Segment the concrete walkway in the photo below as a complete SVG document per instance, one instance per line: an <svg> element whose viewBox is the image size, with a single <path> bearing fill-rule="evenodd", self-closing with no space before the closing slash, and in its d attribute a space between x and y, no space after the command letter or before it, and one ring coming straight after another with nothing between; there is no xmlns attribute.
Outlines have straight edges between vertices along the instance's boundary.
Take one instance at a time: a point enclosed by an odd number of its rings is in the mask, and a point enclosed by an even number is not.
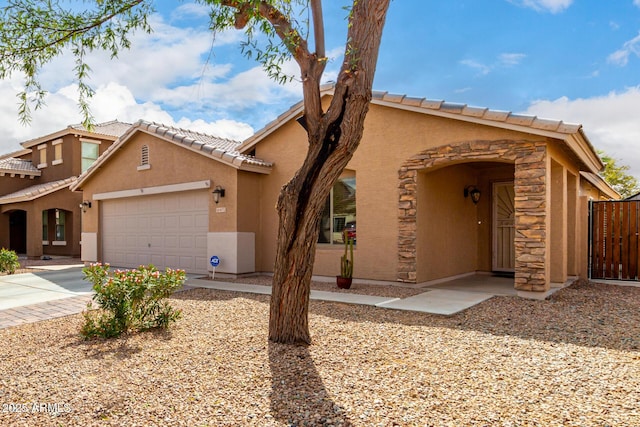
<svg viewBox="0 0 640 427"><path fill-rule="evenodd" d="M90 284L82 279L81 266L52 266L35 273L27 273L4 276L0 276L0 329L21 324L45 320L80 313L85 309L93 294ZM344 303L367 305L390 309L414 311L444 315L451 315L466 309L499 294L498 292L484 292L479 289L468 290L463 287L456 289L434 288L425 288L423 293L407 298L394 298L311 290L311 299ZM188 277L185 285L189 287L215 289L219 290L260 294L271 294L271 287L264 286L213 281Z"/></svg>

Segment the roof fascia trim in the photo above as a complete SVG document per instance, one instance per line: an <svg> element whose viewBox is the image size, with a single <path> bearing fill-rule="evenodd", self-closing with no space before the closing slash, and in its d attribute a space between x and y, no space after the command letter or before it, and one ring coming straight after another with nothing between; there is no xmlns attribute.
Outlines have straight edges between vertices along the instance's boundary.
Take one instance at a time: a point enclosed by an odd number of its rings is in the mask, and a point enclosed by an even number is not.
<svg viewBox="0 0 640 427"><path fill-rule="evenodd" d="M32 201L39 198L50 194L60 190L66 188L70 187L73 181L72 181L50 189L27 196L22 196L9 199L5 200L0 200L0 205L4 205L14 203Z"/></svg>
<svg viewBox="0 0 640 427"><path fill-rule="evenodd" d="M611 198L617 200L621 198L621 195L614 189L602 178L597 174L594 173L581 171L580 176L595 186L599 190L601 191Z"/></svg>
<svg viewBox="0 0 640 427"><path fill-rule="evenodd" d="M211 187L211 180L204 180L182 183L132 189L101 193L97 193L93 195L93 200L99 200L97 201L132 197L145 196L152 195L186 191L203 189L207 189Z"/></svg>

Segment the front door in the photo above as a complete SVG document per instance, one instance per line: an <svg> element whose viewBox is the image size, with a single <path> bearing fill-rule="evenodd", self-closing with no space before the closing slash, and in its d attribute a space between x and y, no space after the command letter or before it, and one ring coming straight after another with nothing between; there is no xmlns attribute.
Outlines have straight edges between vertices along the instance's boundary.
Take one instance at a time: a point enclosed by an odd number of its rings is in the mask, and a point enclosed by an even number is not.
<svg viewBox="0 0 640 427"><path fill-rule="evenodd" d="M492 270L498 272L515 272L515 247L514 243L515 235L515 211L514 200L515 194L513 182L501 182L493 184L493 231Z"/></svg>
<svg viewBox="0 0 640 427"><path fill-rule="evenodd" d="M9 248L19 254L25 254L27 250L26 246L27 222L26 211L21 210L17 210L10 213L9 223L10 221L9 236Z"/></svg>

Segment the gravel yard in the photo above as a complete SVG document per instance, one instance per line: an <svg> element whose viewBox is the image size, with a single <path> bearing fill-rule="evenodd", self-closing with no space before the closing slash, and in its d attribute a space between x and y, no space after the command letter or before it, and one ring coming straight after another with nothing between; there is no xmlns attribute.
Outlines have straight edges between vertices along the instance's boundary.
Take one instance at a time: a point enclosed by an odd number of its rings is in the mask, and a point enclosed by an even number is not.
<svg viewBox="0 0 640 427"><path fill-rule="evenodd" d="M313 345L296 348L267 342L268 297L200 289L181 292L172 299L174 305L182 309L184 317L169 330L137 334L110 341L83 341L77 333L83 319L80 315L0 330L0 404L0 425L208 426L238 425L433 426L640 426L640 288L579 284L560 291L544 302L498 296L452 317L315 301L310 304Z"/></svg>

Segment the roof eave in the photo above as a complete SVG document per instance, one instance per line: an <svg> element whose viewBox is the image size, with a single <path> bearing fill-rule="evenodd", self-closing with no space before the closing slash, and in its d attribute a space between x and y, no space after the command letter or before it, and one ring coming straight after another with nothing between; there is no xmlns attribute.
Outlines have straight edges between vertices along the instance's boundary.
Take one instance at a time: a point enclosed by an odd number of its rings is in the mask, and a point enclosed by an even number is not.
<svg viewBox="0 0 640 427"><path fill-rule="evenodd" d="M98 137L101 139L114 141L119 138L112 135L108 135L95 132L90 132L85 130L77 129L72 127L68 127L59 131L46 135L30 140L21 143L20 145L26 149L49 141L55 139L71 134L80 136L91 137L95 138Z"/></svg>
<svg viewBox="0 0 640 427"><path fill-rule="evenodd" d="M69 181L71 182L64 183L58 186L39 192L31 194L2 200L0 198L0 205L32 201L60 190L71 187L74 181ZM74 176L68 179L71 180L76 178Z"/></svg>
<svg viewBox="0 0 640 427"><path fill-rule="evenodd" d="M621 199L621 195L614 189L599 175L597 173L580 171L580 176L587 180L592 184L599 190L605 194L612 199L617 200Z"/></svg>

